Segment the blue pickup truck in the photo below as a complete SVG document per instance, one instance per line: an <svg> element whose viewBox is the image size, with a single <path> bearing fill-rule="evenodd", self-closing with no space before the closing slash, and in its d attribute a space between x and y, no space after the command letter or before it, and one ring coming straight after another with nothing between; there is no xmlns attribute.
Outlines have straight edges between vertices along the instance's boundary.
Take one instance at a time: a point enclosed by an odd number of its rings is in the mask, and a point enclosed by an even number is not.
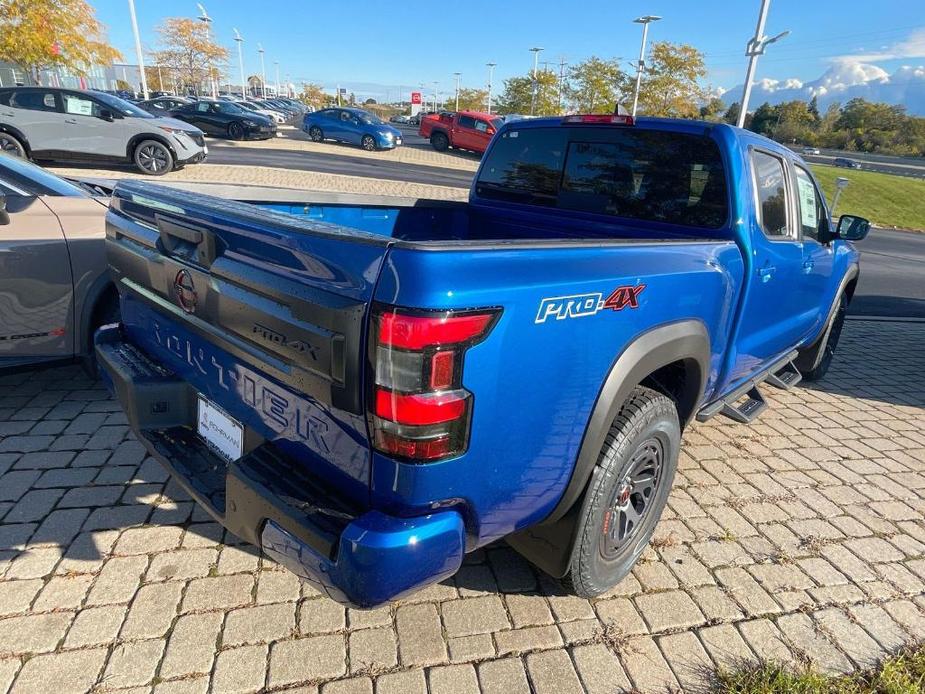
<svg viewBox="0 0 925 694"><path fill-rule="evenodd" d="M129 180L115 187L107 224L107 255L121 298L121 321L96 334L98 359L138 438L217 521L338 601L371 608L457 572L466 552L502 539L580 596L598 596L626 575L648 542L669 495L685 425L719 414L748 423L764 409L761 387L792 388L800 379L819 380L829 367L858 277L858 254L851 243L867 235L868 221L845 215L833 224L813 174L797 154L757 135L722 124L613 116L574 116L510 122L497 132L476 175L468 201L362 205L350 201L289 204L231 201Z"/></svg>

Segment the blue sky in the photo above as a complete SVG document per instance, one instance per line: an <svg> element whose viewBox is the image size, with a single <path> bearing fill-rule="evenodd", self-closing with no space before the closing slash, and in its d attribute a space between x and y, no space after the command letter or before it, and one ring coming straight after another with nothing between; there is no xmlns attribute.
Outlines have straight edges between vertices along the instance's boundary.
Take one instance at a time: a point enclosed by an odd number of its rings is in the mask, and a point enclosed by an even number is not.
<svg viewBox="0 0 925 694"><path fill-rule="evenodd" d="M705 53L709 72L707 85L726 88L741 84L745 69L744 44L754 31L759 0L649 0L645 2L524 0L476 0L467 4L356 0L293 2L256 2L252 0L205 0L217 37L233 49L233 26L244 35L245 68L249 74L259 71L258 41L266 48L268 81L274 81L274 59L293 82L310 81L332 88L338 83L364 95L391 92L425 83L430 94L436 79L441 95L453 90L453 72L460 71L462 86L485 87L488 61L494 61L496 91L504 78L529 71L532 61L530 46L545 47L541 60L577 62L593 54L633 61L639 51L640 27L631 20L641 14L661 14L665 19L651 26L650 39L690 43ZM770 49L760 63L757 78L814 80L832 66L832 58L870 54L875 64L889 73L903 65L925 65L925 16L921 0L842 1L773 0L766 32L772 35L789 28L791 35ZM165 16L197 16L196 0L135 0L144 46L156 46L154 28ZM135 61L126 0L90 0L109 32L110 39L130 63ZM231 74L236 81L238 56L234 53Z"/></svg>

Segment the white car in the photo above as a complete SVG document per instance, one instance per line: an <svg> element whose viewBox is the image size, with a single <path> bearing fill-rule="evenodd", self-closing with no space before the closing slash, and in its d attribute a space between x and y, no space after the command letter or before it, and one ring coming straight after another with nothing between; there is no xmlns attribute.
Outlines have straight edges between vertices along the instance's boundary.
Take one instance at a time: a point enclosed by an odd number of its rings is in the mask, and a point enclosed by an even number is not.
<svg viewBox="0 0 925 694"><path fill-rule="evenodd" d="M258 107L251 103L246 101L236 101L237 105L241 106L249 110L268 117L278 124L283 124L287 121L284 115L278 112Z"/></svg>

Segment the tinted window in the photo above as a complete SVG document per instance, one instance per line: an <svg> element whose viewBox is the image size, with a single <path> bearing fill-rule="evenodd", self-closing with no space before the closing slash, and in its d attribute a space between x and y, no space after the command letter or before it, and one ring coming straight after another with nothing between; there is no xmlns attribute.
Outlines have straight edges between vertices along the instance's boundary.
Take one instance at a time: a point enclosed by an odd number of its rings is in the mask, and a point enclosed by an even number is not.
<svg viewBox="0 0 925 694"><path fill-rule="evenodd" d="M476 121L474 117L461 115L458 119L458 124L460 127L472 129L476 128Z"/></svg>
<svg viewBox="0 0 925 694"><path fill-rule="evenodd" d="M797 195L800 223L803 237L818 240L820 228L826 223L825 218L826 213L822 198L811 176L801 167L795 165L794 170L796 175Z"/></svg>
<svg viewBox="0 0 925 694"><path fill-rule="evenodd" d="M559 207L628 218L698 227L715 228L722 226L727 219L727 196L725 175L718 147L708 138L680 133L637 130L611 130L607 141L573 141L569 145L559 202ZM573 131L573 137L584 139L579 131ZM600 137L604 133L599 131L587 139Z"/></svg>
<svg viewBox="0 0 925 694"><path fill-rule="evenodd" d="M93 100L81 95L70 93L63 93L62 96L64 107L64 112L71 115L91 116L98 117L100 114L101 107L99 103Z"/></svg>
<svg viewBox="0 0 925 694"><path fill-rule="evenodd" d="M17 90L11 93L9 105L16 108L38 111L47 111L52 112L57 111L56 99L54 91L48 91L37 89L30 89L28 90Z"/></svg>
<svg viewBox="0 0 925 694"><path fill-rule="evenodd" d="M86 195L80 188L32 163L17 157L2 155L0 159L0 179L14 187L34 195L84 196Z"/></svg>
<svg viewBox="0 0 925 694"><path fill-rule="evenodd" d="M112 95L100 92L94 92L94 96L112 111L120 113L125 117L152 118L152 115L141 109L128 101Z"/></svg>
<svg viewBox="0 0 925 694"><path fill-rule="evenodd" d="M777 157L761 152L755 151L752 155L752 160L758 204L758 214L759 222L765 234L774 237L788 236L787 221L787 207L783 161Z"/></svg>
<svg viewBox="0 0 925 694"><path fill-rule="evenodd" d="M496 139L488 157L482 167L477 187L477 194L486 197L548 205L555 204L566 144L567 130L560 128L531 128L520 130L509 130Z"/></svg>

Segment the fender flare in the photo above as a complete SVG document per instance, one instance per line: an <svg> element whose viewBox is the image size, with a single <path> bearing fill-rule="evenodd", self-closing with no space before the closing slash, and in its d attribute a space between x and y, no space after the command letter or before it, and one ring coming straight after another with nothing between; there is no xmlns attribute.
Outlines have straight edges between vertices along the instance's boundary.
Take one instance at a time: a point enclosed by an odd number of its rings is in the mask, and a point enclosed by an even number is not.
<svg viewBox="0 0 925 694"><path fill-rule="evenodd" d="M139 144L146 140L152 140L157 141L166 146L170 151L176 165L178 160L176 150L167 138L161 135L152 133L138 134L131 137L126 147L126 157L129 163L133 163L134 159L134 151Z"/></svg>
<svg viewBox="0 0 925 694"><path fill-rule="evenodd" d="M838 308L840 297L847 294L849 304L853 294L853 290L849 293L847 292L848 286L859 278L860 269L858 264L852 264L846 271L835 293L830 307L825 319L820 326L819 333L813 340L804 347L800 348L798 357L794 360L798 369L804 368L809 369L813 368L819 355L818 351L822 341L828 332L828 328Z"/></svg>
<svg viewBox="0 0 925 694"><path fill-rule="evenodd" d="M17 138L23 145L25 149L27 157L31 159L32 153L30 144L24 133L15 127L5 123L0 123L0 131L5 132Z"/></svg>
<svg viewBox="0 0 925 694"><path fill-rule="evenodd" d="M710 370L710 338L706 327L701 320L688 319L656 327L636 337L616 358L603 383L591 413L569 483L552 512L540 523L509 536L508 543L550 575L560 577L566 573L574 539L574 525L582 505L580 501L594 471L607 435L620 409L632 390L658 369L679 361L684 363L686 378L678 399L679 415L682 428L692 419L701 400Z"/></svg>
<svg viewBox="0 0 925 694"><path fill-rule="evenodd" d="M94 313L104 295L111 289L114 293L118 292L109 275L107 270L98 275L88 289L82 302L77 330L78 341L75 345L75 353L78 357L83 355L88 347L92 350L92 321Z"/></svg>

